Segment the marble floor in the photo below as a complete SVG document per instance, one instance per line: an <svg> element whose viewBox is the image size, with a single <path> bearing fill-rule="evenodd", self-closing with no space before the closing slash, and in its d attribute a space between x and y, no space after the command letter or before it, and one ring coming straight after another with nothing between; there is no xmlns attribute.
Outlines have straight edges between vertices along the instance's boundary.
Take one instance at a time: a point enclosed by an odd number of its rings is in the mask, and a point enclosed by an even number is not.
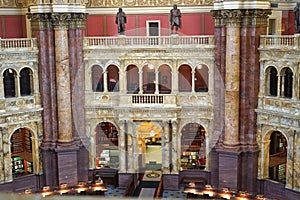
<svg viewBox="0 0 300 200"><path fill-rule="evenodd" d="M183 187L179 189L181 190L172 191L174 190L164 190L163 192L162 199L187 199L186 194L183 193ZM122 198L124 197L124 193L125 191L121 189L110 187L109 186L109 190L105 193L105 198ZM131 197L130 199L132 199Z"/></svg>

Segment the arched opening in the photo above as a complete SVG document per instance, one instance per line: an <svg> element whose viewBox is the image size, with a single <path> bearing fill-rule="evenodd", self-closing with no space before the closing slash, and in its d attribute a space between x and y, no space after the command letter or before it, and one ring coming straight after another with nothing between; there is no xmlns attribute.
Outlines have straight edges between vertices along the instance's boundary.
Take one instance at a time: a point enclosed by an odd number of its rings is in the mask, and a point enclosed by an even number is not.
<svg viewBox="0 0 300 200"><path fill-rule="evenodd" d="M119 155L118 140L118 136L119 134L117 129L112 123L108 122L103 122L99 124L98 124L95 131L96 131L96 168L101 168L108 167L117 169L119 166Z"/></svg>
<svg viewBox="0 0 300 200"><path fill-rule="evenodd" d="M270 136L269 160L269 179L274 180L285 184L286 182L286 174L287 154L287 141L285 137L281 132L277 131L274 131Z"/></svg>
<svg viewBox="0 0 300 200"><path fill-rule="evenodd" d="M287 98L292 98L293 92L293 73L291 69L289 68L285 68L283 69L282 82L282 95Z"/></svg>
<svg viewBox="0 0 300 200"><path fill-rule="evenodd" d="M195 72L195 83L194 87L195 92L207 92L208 90L208 79L209 81L208 67L205 65L200 65L196 67Z"/></svg>
<svg viewBox="0 0 300 200"><path fill-rule="evenodd" d="M12 170L12 174L13 178L30 174L34 173L33 172L33 159L32 136L31 131L25 128L20 128L13 133L10 140L11 144L11 150Z"/></svg>
<svg viewBox="0 0 300 200"><path fill-rule="evenodd" d="M152 122L143 122L139 127L137 131L138 131L138 148L139 158L138 156L139 162L139 169L141 170L145 169L146 170L160 170L162 166L162 145L161 141L162 131L160 127L156 124Z"/></svg>
<svg viewBox="0 0 300 200"><path fill-rule="evenodd" d="M178 78L178 84L179 92L191 92L192 90L192 70L190 66L188 65L181 65L179 69Z"/></svg>
<svg viewBox="0 0 300 200"><path fill-rule="evenodd" d="M10 69L5 70L3 74L4 91L5 98L7 98L16 97L17 93L16 95L16 74L15 70L14 70L10 68Z"/></svg>
<svg viewBox="0 0 300 200"><path fill-rule="evenodd" d="M204 127L196 123L190 123L186 125L182 128L181 134L182 132L181 141L181 170L192 169L204 169L205 167L206 160L205 145L205 135L206 131L205 131Z"/></svg>
<svg viewBox="0 0 300 200"><path fill-rule="evenodd" d="M102 92L104 91L103 76L103 71L102 67L101 67L97 65L96 65L92 67L92 90L95 92Z"/></svg>
<svg viewBox="0 0 300 200"><path fill-rule="evenodd" d="M127 83L127 93L131 94L140 92L138 91L139 83L139 72L138 68L134 65L129 65L126 70L127 74L126 73Z"/></svg>
<svg viewBox="0 0 300 200"><path fill-rule="evenodd" d="M111 65L107 68L107 81L108 91L111 92L118 92L119 90L119 70L117 66Z"/></svg>
<svg viewBox="0 0 300 200"><path fill-rule="evenodd" d="M172 85L172 76L170 67L167 65L163 65L159 67L159 93L162 94L169 94L171 93Z"/></svg>
<svg viewBox="0 0 300 200"><path fill-rule="evenodd" d="M143 93L146 94L154 94L155 92L155 86L156 82L155 73L155 69L153 65L148 64L143 67Z"/></svg>
<svg viewBox="0 0 300 200"><path fill-rule="evenodd" d="M270 67L266 70L267 79L267 83L268 83L266 86L267 92L266 90L267 94L268 95L273 96L277 96L278 90L277 92L278 88L278 73L276 68L272 66Z"/></svg>
<svg viewBox="0 0 300 200"><path fill-rule="evenodd" d="M21 96L25 96L32 95L33 93L33 84L32 80L33 80L32 76L32 72L31 69L27 68L23 68L20 73L20 90Z"/></svg>

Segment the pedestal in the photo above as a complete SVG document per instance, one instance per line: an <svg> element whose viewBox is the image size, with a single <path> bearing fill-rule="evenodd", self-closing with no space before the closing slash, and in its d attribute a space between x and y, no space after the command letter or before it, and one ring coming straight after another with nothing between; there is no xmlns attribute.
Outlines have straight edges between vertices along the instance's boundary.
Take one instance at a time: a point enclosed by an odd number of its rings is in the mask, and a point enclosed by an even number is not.
<svg viewBox="0 0 300 200"><path fill-rule="evenodd" d="M77 158L77 154L78 148L74 147L60 147L56 149L57 154L58 172L58 183L59 185L65 183L69 185L77 185L78 183L78 169L77 162L78 162Z"/></svg>
<svg viewBox="0 0 300 200"><path fill-rule="evenodd" d="M163 189L166 190L179 190L180 187L179 182L180 182L179 179L179 174L163 174Z"/></svg>

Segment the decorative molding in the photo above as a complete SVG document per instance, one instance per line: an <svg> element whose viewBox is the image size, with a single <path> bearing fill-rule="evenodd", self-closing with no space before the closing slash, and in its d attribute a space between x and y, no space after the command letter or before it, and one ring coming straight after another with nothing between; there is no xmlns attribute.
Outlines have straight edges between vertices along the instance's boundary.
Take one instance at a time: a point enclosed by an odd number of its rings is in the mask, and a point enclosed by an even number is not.
<svg viewBox="0 0 300 200"><path fill-rule="evenodd" d="M268 20L269 16L272 13L270 9L241 9L239 10L212 10L211 13L214 18L215 22L215 27L224 26L226 26L224 25L236 27L243 26L241 27L250 26L267 26L268 24Z"/></svg>
<svg viewBox="0 0 300 200"><path fill-rule="evenodd" d="M36 29L40 30L58 28L77 28L84 29L86 25L87 15L87 13L35 13L33 14L31 13L26 14L31 21L32 30L36 30Z"/></svg>

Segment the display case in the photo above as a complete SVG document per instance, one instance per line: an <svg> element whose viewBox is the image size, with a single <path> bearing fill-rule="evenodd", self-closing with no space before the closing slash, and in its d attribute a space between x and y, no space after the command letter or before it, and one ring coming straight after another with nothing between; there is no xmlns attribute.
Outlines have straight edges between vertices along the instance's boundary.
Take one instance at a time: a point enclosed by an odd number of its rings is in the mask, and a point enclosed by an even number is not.
<svg viewBox="0 0 300 200"><path fill-rule="evenodd" d="M20 157L12 157L12 171L13 177L17 177L23 175L25 173L24 164L24 160Z"/></svg>

